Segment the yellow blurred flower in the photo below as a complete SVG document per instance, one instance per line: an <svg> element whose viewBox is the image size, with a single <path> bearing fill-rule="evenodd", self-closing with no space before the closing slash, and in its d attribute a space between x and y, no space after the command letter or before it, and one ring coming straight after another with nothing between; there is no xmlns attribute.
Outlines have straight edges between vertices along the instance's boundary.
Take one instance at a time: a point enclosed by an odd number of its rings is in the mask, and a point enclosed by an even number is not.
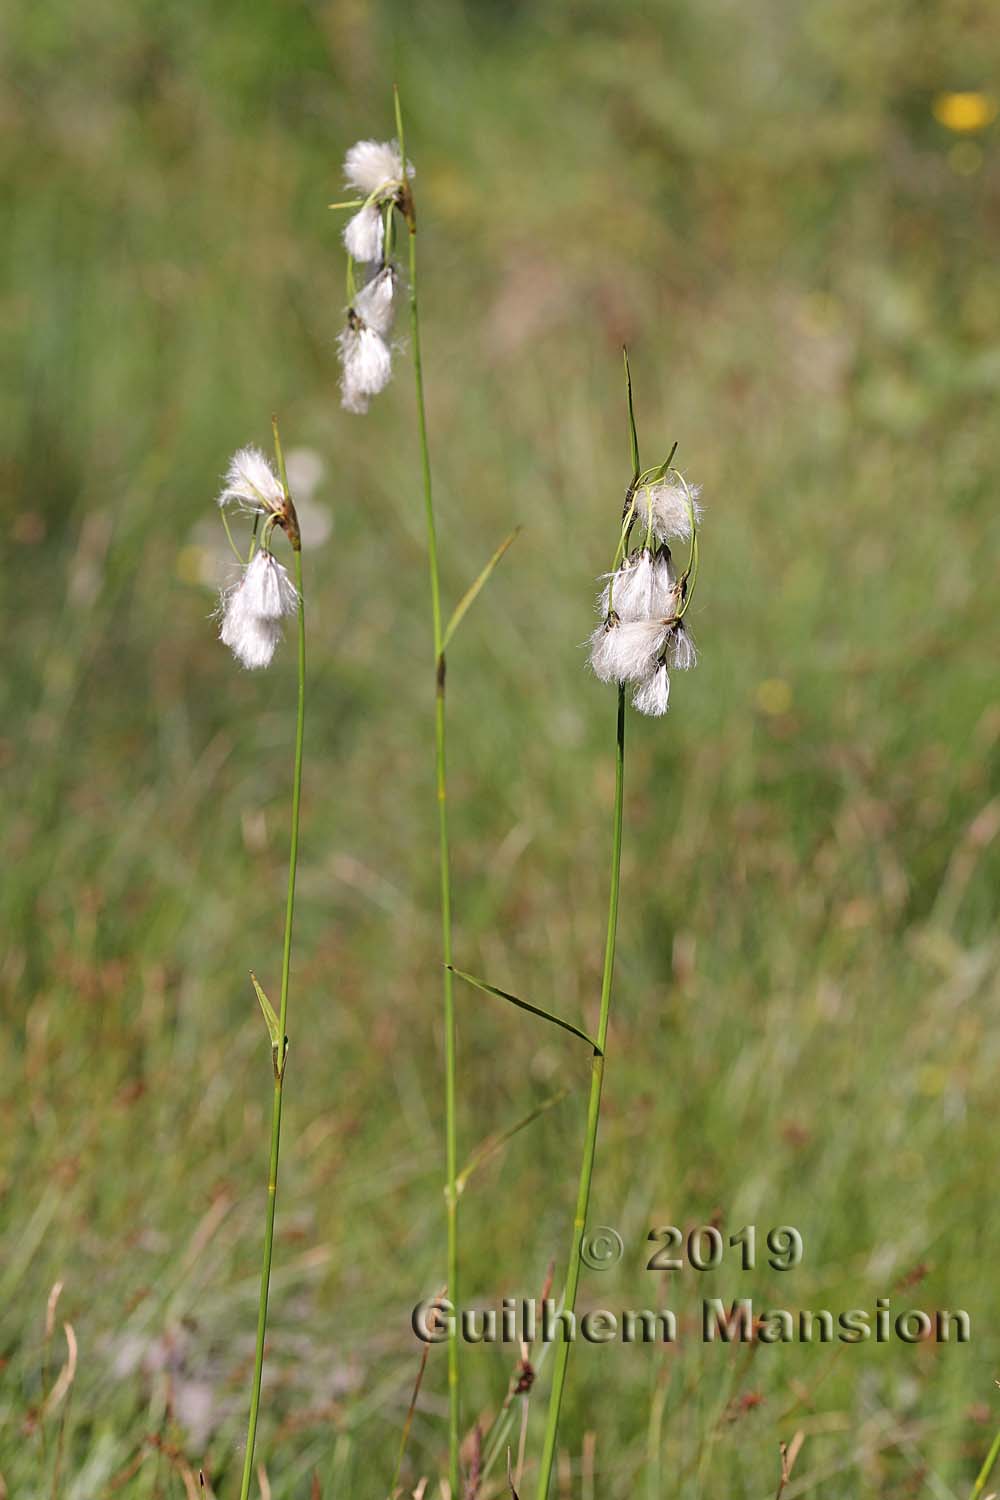
<svg viewBox="0 0 1000 1500"><path fill-rule="evenodd" d="M757 706L764 713L770 716L785 715L792 705L792 690L789 683L782 679L765 679L758 684L756 694Z"/></svg>
<svg viewBox="0 0 1000 1500"><path fill-rule="evenodd" d="M932 108L934 116L945 128L958 133L968 133L982 130L994 120L998 111L997 100L992 94L978 91L939 92L933 99Z"/></svg>

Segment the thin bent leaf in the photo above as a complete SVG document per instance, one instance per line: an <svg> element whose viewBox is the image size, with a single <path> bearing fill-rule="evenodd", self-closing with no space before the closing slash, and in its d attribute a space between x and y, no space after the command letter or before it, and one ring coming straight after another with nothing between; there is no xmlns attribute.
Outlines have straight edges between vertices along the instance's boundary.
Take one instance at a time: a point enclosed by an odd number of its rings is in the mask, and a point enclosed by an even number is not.
<svg viewBox="0 0 1000 1500"><path fill-rule="evenodd" d="M529 1112L516 1123L504 1131L486 1138L472 1154L465 1166L456 1177L456 1194L461 1195L472 1173L493 1156L518 1133L532 1123L543 1114L567 1097L569 1090L564 1088L548 1098Z"/></svg>
<svg viewBox="0 0 1000 1500"><path fill-rule="evenodd" d="M280 1044L280 1026L279 1019L266 995L258 981L255 974L251 971L250 976L269 1034L272 1049L277 1049Z"/></svg>
<svg viewBox="0 0 1000 1500"><path fill-rule="evenodd" d="M441 651L444 652L462 620L497 565L519 534L522 528L518 525L499 546L476 579L460 600L447 623L442 640Z"/></svg>
<svg viewBox="0 0 1000 1500"><path fill-rule="evenodd" d="M455 975L472 986L485 992L506 1000L520 1008L550 1022L574 1035L588 1044L597 1055L603 1055L602 1050L595 1039L582 1029L542 1008L534 1005L512 994L492 985L456 968L452 965L447 965Z"/></svg>
<svg viewBox="0 0 1000 1500"><path fill-rule="evenodd" d="M632 386L627 346L623 346L623 354L625 371L630 447L630 451L633 470L633 484L638 480L640 473L638 443L634 412Z"/></svg>

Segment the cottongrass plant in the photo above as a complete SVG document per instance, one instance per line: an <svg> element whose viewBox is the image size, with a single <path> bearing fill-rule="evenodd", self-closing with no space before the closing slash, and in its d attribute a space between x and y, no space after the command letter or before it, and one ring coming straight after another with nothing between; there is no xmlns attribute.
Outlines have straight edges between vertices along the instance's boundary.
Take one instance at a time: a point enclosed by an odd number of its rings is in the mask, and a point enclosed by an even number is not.
<svg viewBox="0 0 1000 1500"><path fill-rule="evenodd" d="M697 576L700 509L697 491L671 466L677 444L663 464L643 471L640 467L628 357L624 354L632 476L626 491L617 548L597 604L602 619L590 640L590 663L599 680L617 685L616 769L608 915L598 1027L594 1042L588 1110L563 1306L572 1315L576 1304L600 1117L617 932L623 819L626 695L631 686L633 706L642 714L656 717L668 711L671 669L687 670L695 663L695 649L685 621ZM537 1500L548 1500L571 1344L563 1340L557 1344L537 1488ZM689 543L688 561L679 577L675 572L669 542L677 540Z"/></svg>
<svg viewBox="0 0 1000 1500"><path fill-rule="evenodd" d="M242 448L231 460L218 501L226 531L240 564L239 578L222 594L220 637L243 667L252 670L268 667L282 638L282 620L295 615L298 623L298 683L291 807L291 832L279 1003L277 1015L253 972L250 977L267 1027L272 1053L273 1087L267 1195L254 1367L240 1500L246 1500L250 1492L260 1402L275 1219L283 1089L288 1049L286 1030L298 846L305 703L305 622L302 587L301 541L297 516L289 491L277 421L273 422L276 470L261 451L253 447ZM248 556L245 560L233 537L227 514L231 508L253 520ZM295 582L271 551L276 531L283 531L292 550Z"/></svg>
<svg viewBox="0 0 1000 1500"><path fill-rule="evenodd" d="M362 196L329 207L354 211L343 232L347 258L347 322L339 338L342 404L351 413L366 414L370 400L384 389L391 376L392 352L388 341L401 274L393 259L397 227L406 234L410 328L428 558L434 659L436 790L438 813L440 902L443 990L445 1082L444 1086L447 1260L447 1296L456 1307L459 1300L458 1202L463 1184L458 1169L456 1103L456 1026L452 960L452 907L446 765L446 650L462 618L518 532L512 532L498 548L445 623L442 610L439 557L424 395L418 298L416 209L411 184L416 170L406 159L403 120L398 89L394 89L396 138L386 143L363 139L348 150L343 167L345 182ZM449 1440L448 1477L453 1500L462 1493L460 1469L461 1409L458 1337L453 1321L448 1341Z"/></svg>

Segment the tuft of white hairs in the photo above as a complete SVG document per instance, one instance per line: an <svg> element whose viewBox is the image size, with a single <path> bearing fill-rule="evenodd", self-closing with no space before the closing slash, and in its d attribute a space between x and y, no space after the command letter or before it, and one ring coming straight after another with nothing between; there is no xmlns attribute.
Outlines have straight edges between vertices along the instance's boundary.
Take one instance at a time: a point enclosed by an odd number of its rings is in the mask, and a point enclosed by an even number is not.
<svg viewBox="0 0 1000 1500"><path fill-rule="evenodd" d="M367 203L350 218L343 231L343 240L348 253L353 260L364 263L378 261L382 257L384 229L381 211L374 202Z"/></svg>
<svg viewBox="0 0 1000 1500"><path fill-rule="evenodd" d="M688 670L694 667L697 661L697 653L695 645L691 636L685 628L683 623L679 622L671 633L668 645L668 657L671 667L680 670Z"/></svg>
<svg viewBox="0 0 1000 1500"><path fill-rule="evenodd" d="M220 639L233 653L237 660L248 670L259 670L269 666L281 636L281 628L278 620L262 618L253 611L246 587L246 571L243 579L223 596L223 608Z"/></svg>
<svg viewBox="0 0 1000 1500"><path fill-rule="evenodd" d="M358 142L347 151L343 168L346 183L368 197L383 197L403 183L403 165L398 141L380 142L372 140L363 140ZM412 177L414 173L413 165L407 164L407 176Z"/></svg>
<svg viewBox="0 0 1000 1500"><path fill-rule="evenodd" d="M657 549L652 568L651 614L668 617L676 614L680 603L676 575L672 566L669 548L664 545Z"/></svg>
<svg viewBox="0 0 1000 1500"><path fill-rule="evenodd" d="M669 630L669 622L659 618L631 621L617 620L613 617L593 632L590 643L590 657L592 669L601 681L610 682L641 681L653 671L656 659L666 640Z"/></svg>
<svg viewBox="0 0 1000 1500"><path fill-rule="evenodd" d="M341 383L343 408L359 415L367 412L369 399L383 390L391 377L391 355L388 345L377 331L353 320L341 333L338 340L343 370Z"/></svg>
<svg viewBox="0 0 1000 1500"><path fill-rule="evenodd" d="M687 490L675 479L665 479L639 488L634 497L635 516L638 523L651 528L658 541L666 542L674 538L689 540L691 536L691 517L692 509L697 523L701 521L701 507L698 500L701 487L690 485Z"/></svg>
<svg viewBox="0 0 1000 1500"><path fill-rule="evenodd" d="M262 621L276 621L296 613L299 603L299 596L284 566L265 548L258 548L246 570L240 588L243 598L243 606L248 614Z"/></svg>
<svg viewBox="0 0 1000 1500"><path fill-rule="evenodd" d="M396 283L396 272L392 266L387 265L377 272L356 294L353 303L353 311L365 325L384 337L391 328L394 312L394 298Z"/></svg>
<svg viewBox="0 0 1000 1500"><path fill-rule="evenodd" d="M625 559L615 574L609 576L609 580L598 599L598 609L606 618L612 610L623 621L632 621L648 618L652 612L653 568L652 557L648 550L643 550Z"/></svg>
<svg viewBox="0 0 1000 1500"><path fill-rule="evenodd" d="M668 710L670 687L669 675L665 663L660 663L656 669L639 684L633 696L633 706L642 714L655 717L662 716Z"/></svg>
<svg viewBox="0 0 1000 1500"><path fill-rule="evenodd" d="M218 500L220 507L234 502L242 510L260 514L282 510L284 503L284 493L279 479L264 454L256 446L250 445L237 451L230 462Z"/></svg>

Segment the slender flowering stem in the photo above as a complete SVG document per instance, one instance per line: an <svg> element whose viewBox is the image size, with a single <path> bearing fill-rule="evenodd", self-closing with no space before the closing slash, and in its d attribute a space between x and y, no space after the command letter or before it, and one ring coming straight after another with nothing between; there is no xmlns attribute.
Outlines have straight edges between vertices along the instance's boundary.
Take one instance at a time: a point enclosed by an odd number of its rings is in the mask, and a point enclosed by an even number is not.
<svg viewBox="0 0 1000 1500"><path fill-rule="evenodd" d="M402 114L398 88L394 88L397 135L403 167L405 190L403 210L408 229L409 291L413 361L429 564L436 688L435 703L436 778L439 825L440 904L442 936L445 1079L447 1254L448 1298L457 1309L459 1300L456 1086L456 1031L452 968L451 886L447 805L445 688L446 668L443 637L438 554L422 371L418 298L415 216L406 179L406 156ZM455 1320L450 1320L448 1347L449 1423L449 1481L453 1498L461 1494L459 1461L460 1421L459 1352Z"/></svg>
<svg viewBox="0 0 1000 1500"><path fill-rule="evenodd" d="M587 1219L600 1114L617 931L623 818L625 720L625 687L621 684L618 691L616 748L616 779L613 824L608 917L597 1040L599 1050L593 1056L585 1143L580 1173L571 1247L563 1301L563 1309L574 1314L581 1264L581 1252ZM553 1380L548 1409L537 1491L538 1500L547 1500L556 1448L562 1399L571 1347L571 1342L564 1340L556 1346Z"/></svg>
<svg viewBox="0 0 1000 1500"><path fill-rule="evenodd" d="M998 1431L993 1441L971 1491L970 1500L977 1500L981 1496L1000 1453L1000 1431Z"/></svg>
<svg viewBox="0 0 1000 1500"><path fill-rule="evenodd" d="M301 548L297 544L294 548L295 582L299 597L297 616L298 655L298 685L292 798L290 849L281 977L278 1039L273 1048L273 1066L274 1076L265 1231L258 1314L254 1371L240 1499L248 1500L252 1480L254 1452L259 1411L273 1246L284 1077L287 1055L286 1029L299 832L304 732L305 690L305 613L304 609ZM287 485L280 443L275 429L275 438L282 483L287 494Z"/></svg>

